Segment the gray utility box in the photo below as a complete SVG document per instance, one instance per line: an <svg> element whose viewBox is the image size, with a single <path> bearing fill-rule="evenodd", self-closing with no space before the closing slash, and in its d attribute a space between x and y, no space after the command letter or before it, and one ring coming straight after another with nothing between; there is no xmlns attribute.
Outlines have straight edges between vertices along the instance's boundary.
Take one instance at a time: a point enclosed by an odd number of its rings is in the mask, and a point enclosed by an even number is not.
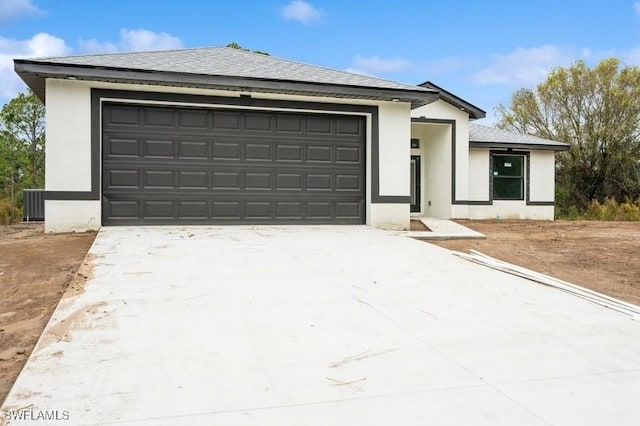
<svg viewBox="0 0 640 426"><path fill-rule="evenodd" d="M44 221L45 215L44 189L23 189L23 220L28 222L31 221Z"/></svg>

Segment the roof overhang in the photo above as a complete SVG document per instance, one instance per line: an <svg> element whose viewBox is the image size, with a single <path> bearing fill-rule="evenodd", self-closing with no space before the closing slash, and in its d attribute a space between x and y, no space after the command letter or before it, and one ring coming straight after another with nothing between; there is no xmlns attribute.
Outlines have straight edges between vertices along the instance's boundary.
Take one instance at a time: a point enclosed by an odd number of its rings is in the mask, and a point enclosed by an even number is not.
<svg viewBox="0 0 640 426"><path fill-rule="evenodd" d="M487 142L469 141L469 148L499 149L509 149L516 150L514 149L525 150L542 150L565 151L569 150L569 145L535 144L518 143L498 142Z"/></svg>
<svg viewBox="0 0 640 426"><path fill-rule="evenodd" d="M468 113L471 120L485 118L487 113L483 110L448 91L436 85L429 81L426 81L418 86L437 91L440 93L440 99L461 110Z"/></svg>
<svg viewBox="0 0 640 426"><path fill-rule="evenodd" d="M44 103L46 95L46 79L50 78L134 84L140 84L215 89L240 92L255 92L349 99L362 99L410 103L413 109L436 101L439 97L439 92L427 88L414 90L393 89L296 81L264 79L241 77L179 73L133 69L70 65L20 59L15 59L14 64L15 71Z"/></svg>

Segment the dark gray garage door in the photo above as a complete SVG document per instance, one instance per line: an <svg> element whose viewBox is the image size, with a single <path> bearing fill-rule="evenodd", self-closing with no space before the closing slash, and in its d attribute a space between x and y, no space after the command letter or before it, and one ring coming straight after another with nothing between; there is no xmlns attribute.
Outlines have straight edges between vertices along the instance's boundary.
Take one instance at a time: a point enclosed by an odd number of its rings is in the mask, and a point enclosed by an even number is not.
<svg viewBox="0 0 640 426"><path fill-rule="evenodd" d="M103 225L132 224L315 223L364 224L365 123L362 117L346 115L332 115L131 105L114 103L103 105Z"/></svg>

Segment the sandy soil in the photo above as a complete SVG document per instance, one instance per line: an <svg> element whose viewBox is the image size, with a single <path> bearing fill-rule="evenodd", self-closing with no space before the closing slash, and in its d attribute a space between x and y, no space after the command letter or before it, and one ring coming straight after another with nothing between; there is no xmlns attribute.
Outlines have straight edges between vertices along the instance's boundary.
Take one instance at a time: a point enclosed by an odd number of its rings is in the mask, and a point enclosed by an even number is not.
<svg viewBox="0 0 640 426"><path fill-rule="evenodd" d="M4 399L31 352L64 291L74 277L76 272L95 237L95 233L45 235L42 224L20 224L9 226L0 226L0 405Z"/></svg>
<svg viewBox="0 0 640 426"><path fill-rule="evenodd" d="M640 306L640 226L638 222L548 221L527 221L507 220L498 222L491 221L458 221L459 223L486 235L486 240L462 240L434 242L433 243L450 249L464 252L473 249L502 260L613 296Z"/></svg>

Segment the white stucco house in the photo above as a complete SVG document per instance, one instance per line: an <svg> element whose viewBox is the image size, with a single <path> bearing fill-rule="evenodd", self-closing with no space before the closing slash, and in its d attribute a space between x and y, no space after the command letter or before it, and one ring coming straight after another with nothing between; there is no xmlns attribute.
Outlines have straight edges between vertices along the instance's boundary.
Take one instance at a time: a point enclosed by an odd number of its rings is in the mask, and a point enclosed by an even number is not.
<svg viewBox="0 0 640 426"><path fill-rule="evenodd" d="M214 48L24 59L15 59L15 71L46 104L46 139L45 228L47 232L92 230L104 225L223 224L365 224L388 229L407 229L411 215L444 218L480 218L505 217L553 219L555 151L566 149L565 144L471 124L485 112L430 82L415 86L319 67L230 48Z"/></svg>

